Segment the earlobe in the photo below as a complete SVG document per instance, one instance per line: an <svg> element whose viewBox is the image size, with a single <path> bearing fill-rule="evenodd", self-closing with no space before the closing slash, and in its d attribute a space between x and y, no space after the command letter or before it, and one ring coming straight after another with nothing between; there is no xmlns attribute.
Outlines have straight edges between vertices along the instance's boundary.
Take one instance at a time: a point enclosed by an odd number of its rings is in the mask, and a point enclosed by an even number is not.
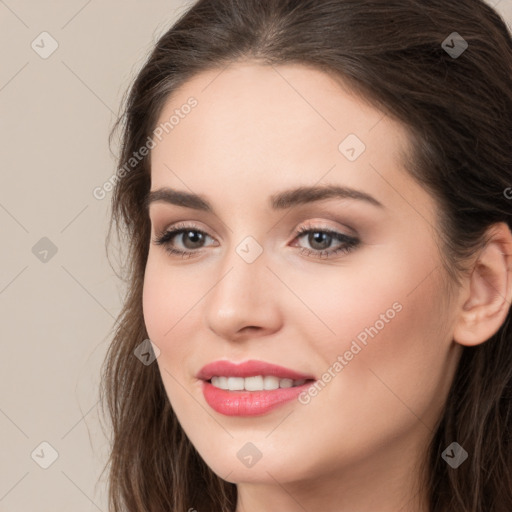
<svg viewBox="0 0 512 512"><path fill-rule="evenodd" d="M483 343L494 335L505 321L510 311L512 298L512 235L508 225L502 222L494 225L488 231L489 238L488 242L478 255L465 288L465 294L454 329L453 338L455 342L467 346L473 346Z"/></svg>

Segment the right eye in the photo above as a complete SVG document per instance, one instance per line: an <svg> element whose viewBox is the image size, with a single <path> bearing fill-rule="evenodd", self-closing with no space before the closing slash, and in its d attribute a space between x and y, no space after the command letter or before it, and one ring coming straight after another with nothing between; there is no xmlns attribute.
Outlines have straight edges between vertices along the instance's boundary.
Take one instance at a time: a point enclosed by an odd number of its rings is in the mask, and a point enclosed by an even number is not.
<svg viewBox="0 0 512 512"><path fill-rule="evenodd" d="M176 255L180 255L183 257L191 257L193 253L197 253L199 249L207 237L211 238L208 234L193 225L182 224L173 229L168 229L158 235L154 242L157 245L162 245L169 254ZM181 243L184 248L182 249L174 247L174 239L180 237L181 237Z"/></svg>

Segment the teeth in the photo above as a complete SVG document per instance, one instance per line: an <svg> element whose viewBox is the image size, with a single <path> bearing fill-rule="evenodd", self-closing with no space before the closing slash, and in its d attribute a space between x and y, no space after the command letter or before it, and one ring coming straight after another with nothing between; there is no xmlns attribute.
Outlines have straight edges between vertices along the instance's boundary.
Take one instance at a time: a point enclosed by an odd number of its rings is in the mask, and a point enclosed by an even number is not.
<svg viewBox="0 0 512 512"><path fill-rule="evenodd" d="M228 377L227 380L227 386L229 390L243 390L244 388L244 378L236 377Z"/></svg>
<svg viewBox="0 0 512 512"><path fill-rule="evenodd" d="M271 390L278 389L280 386L280 382L278 377L272 376L265 376L263 379L263 389L266 390Z"/></svg>
<svg viewBox="0 0 512 512"><path fill-rule="evenodd" d="M286 379L286 378L280 380L280 387L283 388L287 388L292 387L293 383L293 380L291 379Z"/></svg>
<svg viewBox="0 0 512 512"><path fill-rule="evenodd" d="M245 390L250 391L262 390L263 389L263 384L264 378L261 376L254 376L252 377L242 378L241 380L243 381Z"/></svg>
<svg viewBox="0 0 512 512"><path fill-rule="evenodd" d="M228 389L228 378L226 377L214 377L216 380L216 387L223 389ZM213 383L213 378L212 380L212 385Z"/></svg>
<svg viewBox="0 0 512 512"><path fill-rule="evenodd" d="M294 380L286 378L280 379L274 376L264 376L260 375L243 378L244 377L237 377L215 376L211 378L211 384L216 387L224 390L237 391L243 390L250 391L273 390L280 388L288 388L302 385L307 381L304 379L298 380Z"/></svg>

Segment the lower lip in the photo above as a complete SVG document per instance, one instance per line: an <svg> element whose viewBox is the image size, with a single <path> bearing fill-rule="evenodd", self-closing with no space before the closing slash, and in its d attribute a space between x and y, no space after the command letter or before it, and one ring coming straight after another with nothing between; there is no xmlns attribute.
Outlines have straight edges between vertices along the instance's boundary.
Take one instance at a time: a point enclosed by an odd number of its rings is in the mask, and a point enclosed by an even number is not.
<svg viewBox="0 0 512 512"><path fill-rule="evenodd" d="M251 391L230 391L217 388L207 381L203 381L202 391L206 401L212 409L224 415L231 416L252 416L264 414L296 398L301 392L310 387L313 381L309 381L300 386L285 388L280 388L273 390Z"/></svg>

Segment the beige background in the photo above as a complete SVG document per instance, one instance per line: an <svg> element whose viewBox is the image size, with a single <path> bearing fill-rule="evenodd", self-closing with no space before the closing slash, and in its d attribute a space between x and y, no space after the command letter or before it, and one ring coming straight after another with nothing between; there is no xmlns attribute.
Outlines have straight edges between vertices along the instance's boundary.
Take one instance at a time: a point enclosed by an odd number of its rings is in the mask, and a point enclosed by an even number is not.
<svg viewBox="0 0 512 512"><path fill-rule="evenodd" d="M107 510L105 474L99 479L109 446L99 424L98 386L100 366L110 339L108 333L120 309L124 289L110 267L104 251L111 194L101 201L94 198L93 189L103 184L115 171L115 160L108 147L108 135L119 110L122 95L156 40L191 1L84 0L56 1L0 0L0 40L2 59L0 69L0 139L2 143L0 202L1 255L0 276L1 345L0 370L0 512L73 512ZM492 0L488 3L496 7L512 28L512 0ZM56 51L47 57L53 45L58 44ZM53 449L59 455L52 463Z"/></svg>

